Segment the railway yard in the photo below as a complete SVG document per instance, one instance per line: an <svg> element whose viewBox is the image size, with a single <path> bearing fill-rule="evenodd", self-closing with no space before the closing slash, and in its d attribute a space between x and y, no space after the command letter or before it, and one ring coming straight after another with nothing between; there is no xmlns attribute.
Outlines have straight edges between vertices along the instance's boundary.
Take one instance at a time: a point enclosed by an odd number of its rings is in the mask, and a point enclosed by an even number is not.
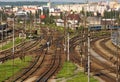
<svg viewBox="0 0 120 82"><path fill-rule="evenodd" d="M120 82L120 4L120 0L103 0L105 1L93 0L94 1L88 0L56 0L9 0L3 1L1 0L0 4L0 82Z"/></svg>
<svg viewBox="0 0 120 82"><path fill-rule="evenodd" d="M88 52L88 33L87 31L81 32L74 36L70 37L69 42L68 44L66 36L64 36L64 34L57 30L51 29L53 28L49 29L44 27L45 28L41 28L41 34L36 36L38 36L38 37L31 39L27 40L23 40L18 44L13 47L3 50L0 51L0 60L1 64L9 60L13 60L13 65L11 66L17 66L15 65L14 65L14 61L16 58L20 58L21 60L25 60L25 56L32 56L32 60L29 63L29 65L23 68L19 71L15 73L11 76L4 79L4 82L51 82L50 79L56 79L56 76L58 73L63 67L64 61L65 63L68 59L69 56L69 61L70 61L84 69L83 71L87 76L88 68L88 53L90 53L90 76L97 77L99 82L116 82L116 80L120 81L119 76L120 72L119 69L120 63L119 59L120 57L119 50L120 52L119 47L118 47L112 43L111 36L111 32L110 30L90 32L90 52ZM4 46L8 38L5 38L5 40L1 41L0 45ZM9 41L11 37L9 37ZM105 33L101 34L103 32ZM69 43L69 47L68 45Z"/></svg>

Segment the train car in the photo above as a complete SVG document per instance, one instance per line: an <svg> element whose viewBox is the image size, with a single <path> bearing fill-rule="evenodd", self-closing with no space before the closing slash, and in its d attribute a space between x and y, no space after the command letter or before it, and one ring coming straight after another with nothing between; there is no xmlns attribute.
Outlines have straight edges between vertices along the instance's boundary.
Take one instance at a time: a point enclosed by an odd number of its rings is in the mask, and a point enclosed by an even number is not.
<svg viewBox="0 0 120 82"><path fill-rule="evenodd" d="M117 32L112 32L111 36L111 40L114 45L119 47L120 49L120 31L115 31Z"/></svg>
<svg viewBox="0 0 120 82"><path fill-rule="evenodd" d="M0 25L0 30L4 30L8 28L8 24L4 24Z"/></svg>
<svg viewBox="0 0 120 82"><path fill-rule="evenodd" d="M102 26L98 25L100 26L90 26L88 27L89 31L100 31L102 28Z"/></svg>
<svg viewBox="0 0 120 82"><path fill-rule="evenodd" d="M11 34L12 33L12 29L8 28L8 24L4 24L0 25L0 40L1 40L3 36L3 39L7 36Z"/></svg>
<svg viewBox="0 0 120 82"><path fill-rule="evenodd" d="M112 30L110 29L115 30L120 29L120 26L109 26L109 28L107 29Z"/></svg>

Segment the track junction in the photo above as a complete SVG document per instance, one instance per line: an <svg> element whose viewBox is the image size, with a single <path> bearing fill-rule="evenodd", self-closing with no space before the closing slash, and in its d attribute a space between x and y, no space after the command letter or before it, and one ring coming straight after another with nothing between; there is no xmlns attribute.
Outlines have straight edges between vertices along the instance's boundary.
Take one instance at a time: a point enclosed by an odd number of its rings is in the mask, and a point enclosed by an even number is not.
<svg viewBox="0 0 120 82"><path fill-rule="evenodd" d="M52 30L48 30L44 28L43 27L42 31L44 35L42 35L36 39L29 41L23 42L15 47L15 52L13 56L11 50L13 49L9 49L1 52L0 57L0 61L3 63L8 60L11 59L17 58L18 57L22 59L27 55L33 55L34 57L34 59L29 66L24 69L23 70L23 71L5 80L5 82L47 82L51 77L56 75L61 68L62 70L62 64L66 61L67 57L66 53L68 52L66 51L64 51L64 35L59 33L58 31ZM96 33L98 32L91 32L91 38L90 36L91 44L90 52L91 60L90 58L91 66L91 74L94 76L96 76L102 79L106 82L114 82L116 81L117 73L119 73L119 71L117 68L118 65L119 67L119 62L117 61L117 57L119 60L119 56L115 55L118 48L112 44L111 40L110 39L110 33L108 32L104 32L107 34L104 34L104 33L98 36L95 35L97 35ZM84 68L84 72L87 72L87 62L88 48L87 43L88 33L86 30L84 33L82 32L78 35L71 38L70 41L70 55L70 61L72 61L77 64L83 67ZM78 47L77 49L75 48Z"/></svg>

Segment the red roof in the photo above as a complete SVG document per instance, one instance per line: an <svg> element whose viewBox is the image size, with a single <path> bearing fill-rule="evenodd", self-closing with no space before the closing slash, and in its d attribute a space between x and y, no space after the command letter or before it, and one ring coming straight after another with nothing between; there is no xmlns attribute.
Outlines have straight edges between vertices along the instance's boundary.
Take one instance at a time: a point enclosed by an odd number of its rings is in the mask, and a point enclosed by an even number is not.
<svg viewBox="0 0 120 82"><path fill-rule="evenodd" d="M80 15L78 14L69 14L67 17L68 20L78 20L79 22L80 19Z"/></svg>
<svg viewBox="0 0 120 82"><path fill-rule="evenodd" d="M45 19L46 16L44 15L40 15L41 20L42 19Z"/></svg>

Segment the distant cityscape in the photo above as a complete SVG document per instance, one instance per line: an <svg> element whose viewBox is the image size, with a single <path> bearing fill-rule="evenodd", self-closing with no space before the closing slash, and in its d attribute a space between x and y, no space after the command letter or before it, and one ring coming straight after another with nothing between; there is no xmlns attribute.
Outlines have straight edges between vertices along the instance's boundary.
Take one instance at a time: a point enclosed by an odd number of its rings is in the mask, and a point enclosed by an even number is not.
<svg viewBox="0 0 120 82"><path fill-rule="evenodd" d="M38 1L23 1L9 2L4 2L0 1L0 6L10 5L17 6L30 5L40 5L47 4L47 1L42 2ZM52 2L52 4L75 4L77 2ZM78 3L81 4L83 3Z"/></svg>
<svg viewBox="0 0 120 82"><path fill-rule="evenodd" d="M59 2L61 3L57 2L39 2L33 1L35 2L25 1L23 2L1 2L0 5L1 5L0 9L1 13L5 13L7 17L6 20L14 16L18 18L17 20L19 19L23 20L25 18L31 20L30 14L32 14L35 20L36 19L44 23L45 23L47 19L48 22L50 17L52 21L53 19L53 23L54 23L58 26L64 26L65 18L65 16L70 24L68 25L71 27L79 27L83 24L84 20L86 20L86 26L87 24L92 25L112 25L113 23L112 24L111 20L115 23L113 24L118 24L117 22L117 18L119 18L120 6L120 4L116 1L109 1L111 2L105 1L96 2L78 3L71 3L63 2L65 3ZM43 20L40 17L44 15L46 18L46 20ZM86 12L87 19L85 19L84 18ZM115 12L116 14L113 13ZM90 20L92 21L89 21Z"/></svg>

